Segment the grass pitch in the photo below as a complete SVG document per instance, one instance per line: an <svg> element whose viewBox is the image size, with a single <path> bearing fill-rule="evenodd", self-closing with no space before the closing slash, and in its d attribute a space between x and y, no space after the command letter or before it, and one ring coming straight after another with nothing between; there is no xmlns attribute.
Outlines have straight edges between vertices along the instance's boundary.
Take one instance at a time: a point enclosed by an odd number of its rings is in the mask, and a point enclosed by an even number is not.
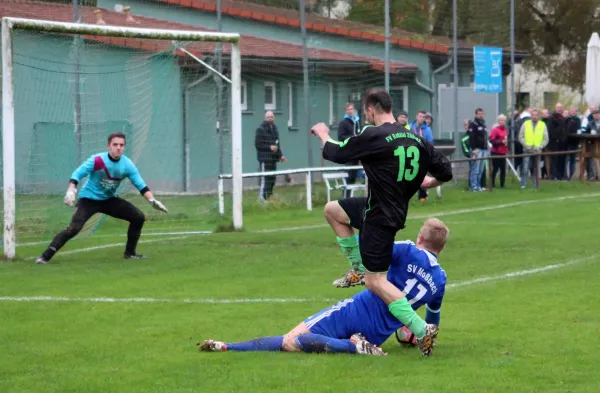
<svg viewBox="0 0 600 393"><path fill-rule="evenodd" d="M194 343L208 337L232 342L285 333L306 317L361 289L334 289L330 283L348 267L329 228L324 225L320 206L310 213L295 206L263 207L252 205L245 211L245 232L204 235L167 235L143 236L138 250L151 258L143 261L122 261L124 224L108 219L93 236L70 242L49 266L35 266L31 258L37 256L47 244L18 247L19 261L0 263L0 316L0 392L414 392L597 392L598 310L597 297L600 287L598 227L600 188L589 185L545 182L541 191L509 189L486 193L468 193L453 187L445 190L443 200L412 204L406 228L397 239L414 239L425 216L439 216L451 229L450 241L439 259L448 275L449 285L442 310L439 343L431 358L422 358L416 349L400 348L392 337L383 346L389 357L271 353L198 353ZM220 223L209 210L200 210L191 218L210 230ZM196 202L189 198L174 206L193 206ZM175 214L192 215L182 208L169 210ZM161 222L148 221L148 234Z"/></svg>

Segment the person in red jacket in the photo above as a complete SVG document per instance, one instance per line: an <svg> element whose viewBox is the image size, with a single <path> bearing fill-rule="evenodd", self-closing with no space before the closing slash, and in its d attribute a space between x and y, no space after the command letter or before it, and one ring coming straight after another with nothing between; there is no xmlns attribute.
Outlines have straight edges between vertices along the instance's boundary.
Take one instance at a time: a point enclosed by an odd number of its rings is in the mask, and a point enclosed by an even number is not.
<svg viewBox="0 0 600 393"><path fill-rule="evenodd" d="M490 136L490 141L492 145L491 151L492 159L493 172L492 183L492 187L494 187L497 173L500 172L500 185L503 189L505 185L506 169L506 156L508 153L508 143L507 139L508 135L508 131L506 127L506 116L502 114L497 118L497 125L492 130Z"/></svg>

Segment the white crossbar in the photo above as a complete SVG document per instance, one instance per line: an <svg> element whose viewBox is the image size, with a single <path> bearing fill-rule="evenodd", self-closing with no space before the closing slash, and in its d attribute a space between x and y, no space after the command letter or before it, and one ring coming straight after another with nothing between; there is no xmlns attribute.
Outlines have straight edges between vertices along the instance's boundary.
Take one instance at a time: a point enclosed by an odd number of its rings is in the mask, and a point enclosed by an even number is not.
<svg viewBox="0 0 600 393"><path fill-rule="evenodd" d="M200 41L219 42L238 43L240 39L240 35L236 33L227 33L200 31L157 29L142 28L123 26L101 25L52 21L22 18L4 17L3 20L7 25L9 29L18 29L50 32L72 34L80 34L133 38L138 38L187 41Z"/></svg>

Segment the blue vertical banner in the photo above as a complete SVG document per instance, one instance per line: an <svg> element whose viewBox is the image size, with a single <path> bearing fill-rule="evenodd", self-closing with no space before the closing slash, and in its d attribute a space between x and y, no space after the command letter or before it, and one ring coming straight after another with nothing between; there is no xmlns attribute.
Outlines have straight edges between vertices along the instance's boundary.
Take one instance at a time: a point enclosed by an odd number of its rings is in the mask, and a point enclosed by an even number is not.
<svg viewBox="0 0 600 393"><path fill-rule="evenodd" d="M502 73L502 48L494 47L475 46L473 50L474 61L475 87L475 92L498 93L502 92L503 88Z"/></svg>

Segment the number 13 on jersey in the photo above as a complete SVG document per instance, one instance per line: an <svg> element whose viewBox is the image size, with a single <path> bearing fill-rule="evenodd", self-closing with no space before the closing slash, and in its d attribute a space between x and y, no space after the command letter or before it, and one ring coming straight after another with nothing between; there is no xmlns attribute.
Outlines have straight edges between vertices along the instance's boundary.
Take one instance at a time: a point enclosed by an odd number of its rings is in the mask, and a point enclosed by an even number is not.
<svg viewBox="0 0 600 393"><path fill-rule="evenodd" d="M398 156L399 160L399 165L398 176L397 181L400 182L404 180L409 181L414 180L418 173L419 169L419 162L420 152L417 146L399 146L394 152L394 156ZM407 158L408 160L408 166L407 163Z"/></svg>

